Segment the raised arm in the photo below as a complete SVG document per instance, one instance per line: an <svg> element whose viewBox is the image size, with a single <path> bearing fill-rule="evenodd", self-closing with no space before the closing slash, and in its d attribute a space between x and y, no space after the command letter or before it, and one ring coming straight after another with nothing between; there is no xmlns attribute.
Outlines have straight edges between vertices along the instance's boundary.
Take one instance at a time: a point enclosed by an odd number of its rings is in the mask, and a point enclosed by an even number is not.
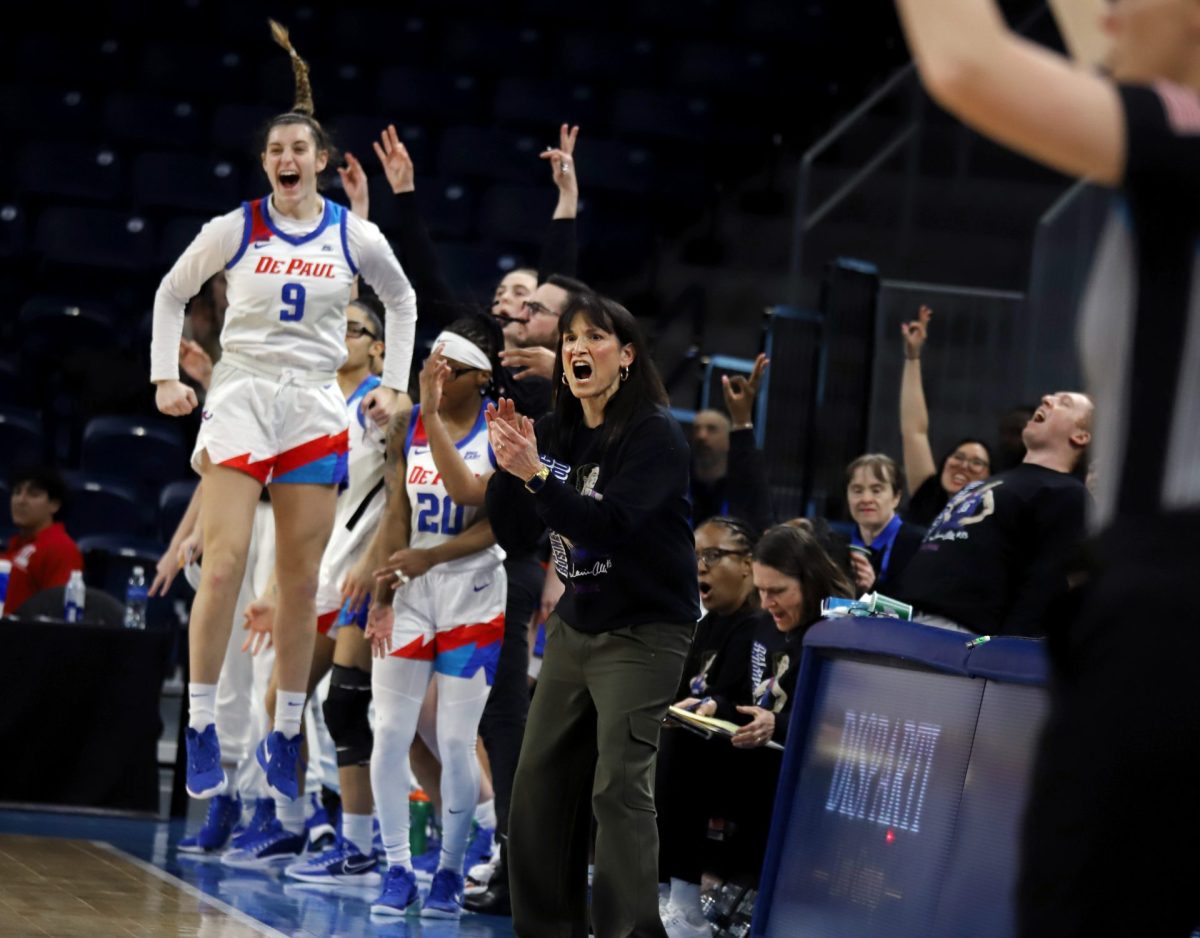
<svg viewBox="0 0 1200 938"><path fill-rule="evenodd" d="M927 336L927 327L933 312L924 304L919 310L917 320L902 324L901 329L905 344L905 358L900 395L900 421L905 473L909 496L913 495L937 470L930 443L928 411L924 395L920 359Z"/></svg>
<svg viewBox="0 0 1200 938"><path fill-rule="evenodd" d="M459 452L438 409L444 384L451 372L439 345L426 361L420 374L421 415L435 465L450 497L457 505L480 506L484 504L490 472L478 477Z"/></svg>
<svg viewBox="0 0 1200 938"><path fill-rule="evenodd" d="M578 251L576 221L579 198L578 167L573 154L579 128L563 124L560 128L560 139L558 148L548 148L539 155L550 164L553 181L560 194L546 236L539 261L538 279L541 283L554 273L575 278L578 266Z"/></svg>
<svg viewBox="0 0 1200 938"><path fill-rule="evenodd" d="M994 0L896 0L900 18L922 80L930 95L943 107L986 136L1062 172L1108 185L1118 185L1124 173L1126 150L1124 127L1118 93L1111 81L1011 32ZM1096 16L1102 15L1103 3L1095 3Z"/></svg>

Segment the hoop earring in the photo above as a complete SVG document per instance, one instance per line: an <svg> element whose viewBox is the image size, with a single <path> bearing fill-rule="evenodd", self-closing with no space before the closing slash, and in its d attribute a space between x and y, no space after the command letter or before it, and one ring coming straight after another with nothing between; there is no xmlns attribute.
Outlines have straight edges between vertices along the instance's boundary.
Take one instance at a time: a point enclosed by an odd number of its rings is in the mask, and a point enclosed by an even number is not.
<svg viewBox="0 0 1200 938"><path fill-rule="evenodd" d="M628 366L625 366L619 369L620 378L620 382L624 382L628 379L630 374L630 370Z"/></svg>
<svg viewBox="0 0 1200 938"><path fill-rule="evenodd" d="M569 386L567 377L564 371L561 376L561 381L564 386Z"/></svg>

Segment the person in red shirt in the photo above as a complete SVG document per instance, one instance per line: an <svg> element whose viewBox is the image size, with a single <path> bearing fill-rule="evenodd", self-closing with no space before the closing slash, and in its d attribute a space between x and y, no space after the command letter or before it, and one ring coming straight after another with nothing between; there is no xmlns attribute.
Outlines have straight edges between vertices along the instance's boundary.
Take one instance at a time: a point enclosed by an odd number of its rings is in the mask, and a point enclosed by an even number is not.
<svg viewBox="0 0 1200 938"><path fill-rule="evenodd" d="M37 467L17 473L12 479L11 511L13 523L19 532L9 539L8 547L1 556L13 563L4 607L6 614L15 613L24 602L43 590L66 585L72 570L83 570L82 553L61 524L53 519L64 503L65 483L56 471L47 467Z"/></svg>

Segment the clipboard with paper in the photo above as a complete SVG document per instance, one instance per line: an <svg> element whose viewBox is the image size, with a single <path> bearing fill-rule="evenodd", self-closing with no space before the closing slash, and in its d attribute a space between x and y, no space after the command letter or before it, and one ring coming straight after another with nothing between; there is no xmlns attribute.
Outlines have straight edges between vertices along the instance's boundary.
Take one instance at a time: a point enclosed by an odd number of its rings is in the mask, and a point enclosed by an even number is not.
<svg viewBox="0 0 1200 938"><path fill-rule="evenodd" d="M737 724L724 720L697 714L673 705L668 708L668 718L675 721L707 738L717 735L732 737L740 728ZM773 741L768 741L764 747L782 751L784 747Z"/></svg>

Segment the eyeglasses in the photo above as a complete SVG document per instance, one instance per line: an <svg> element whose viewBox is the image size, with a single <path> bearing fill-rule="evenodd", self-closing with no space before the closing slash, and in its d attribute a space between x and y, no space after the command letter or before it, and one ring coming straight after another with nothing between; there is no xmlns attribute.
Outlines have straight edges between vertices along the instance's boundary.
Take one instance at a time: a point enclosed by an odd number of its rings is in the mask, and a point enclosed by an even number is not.
<svg viewBox="0 0 1200 938"><path fill-rule="evenodd" d="M528 312L530 316L545 315L557 318L560 314L542 304L535 301L527 300L522 304Z"/></svg>
<svg viewBox="0 0 1200 938"><path fill-rule="evenodd" d="M378 336L360 323L349 321L346 325L346 336L354 338L358 338L365 335L375 340Z"/></svg>
<svg viewBox="0 0 1200 938"><path fill-rule="evenodd" d="M706 568L710 568L726 556L746 556L750 552L743 550L739 550L715 548L707 548L702 550L696 551L696 558L699 563L703 564Z"/></svg>
<svg viewBox="0 0 1200 938"><path fill-rule="evenodd" d="M970 457L961 452L956 452L950 456L950 461L963 465L967 465L972 469L978 471L983 471L988 469L990 465L988 461L977 457Z"/></svg>

